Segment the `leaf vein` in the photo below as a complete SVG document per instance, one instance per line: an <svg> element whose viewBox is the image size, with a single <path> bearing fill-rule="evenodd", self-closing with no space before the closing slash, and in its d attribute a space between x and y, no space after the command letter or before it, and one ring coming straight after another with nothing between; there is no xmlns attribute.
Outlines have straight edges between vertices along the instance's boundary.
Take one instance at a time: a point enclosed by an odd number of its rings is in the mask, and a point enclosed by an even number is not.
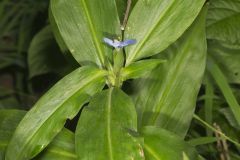
<svg viewBox="0 0 240 160"><path fill-rule="evenodd" d="M149 147L145 142L144 147L152 156L153 157L157 160L162 160L158 158L158 154L150 147Z"/></svg>
<svg viewBox="0 0 240 160"><path fill-rule="evenodd" d="M112 160L113 160L112 144L111 135L111 128L110 130L111 124L111 110L112 96L111 98L112 94L112 89L110 89L108 97L107 112L107 116L106 114L107 118L107 137L109 149L109 159Z"/></svg>
<svg viewBox="0 0 240 160"><path fill-rule="evenodd" d="M151 27L153 28L150 28L143 40L138 44L140 45L137 45L137 46L134 53L130 55L127 61L127 65L129 65L139 52L139 51L143 46L146 41L150 38L150 36L159 24L160 23L162 18L166 15L167 11L171 8L175 1L172 1L166 8L164 12L163 12L161 16L160 15L157 22L156 20L156 23Z"/></svg>
<svg viewBox="0 0 240 160"><path fill-rule="evenodd" d="M85 0L80 1L82 2L83 8L86 15L90 30L91 30L90 33L92 35L94 44L96 46L97 52L101 65L104 66L104 55L101 47L99 43L98 39L96 35L96 29L94 27L93 23L91 19L91 17L88 10Z"/></svg>

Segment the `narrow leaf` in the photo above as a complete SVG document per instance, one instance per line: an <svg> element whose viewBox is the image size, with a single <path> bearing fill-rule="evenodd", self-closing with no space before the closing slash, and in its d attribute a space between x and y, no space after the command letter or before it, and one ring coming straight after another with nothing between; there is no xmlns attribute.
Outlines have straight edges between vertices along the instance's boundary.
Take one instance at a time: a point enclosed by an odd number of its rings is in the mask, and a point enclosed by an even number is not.
<svg viewBox="0 0 240 160"><path fill-rule="evenodd" d="M239 126L240 124L240 106L231 89L224 75L220 69L214 61L210 58L209 59L209 64L207 68L216 82L223 94L233 113L234 116L238 124Z"/></svg>
<svg viewBox="0 0 240 160"><path fill-rule="evenodd" d="M68 47L70 51L78 62L83 65L93 63L103 67L105 63L105 56L111 58L112 49L106 45L102 42L104 36L111 38L114 34L115 38L120 35L120 27L116 5L114 0L103 0L105 1L93 0L90 1L86 0L51 0L51 6L52 14L61 35L65 43Z"/></svg>
<svg viewBox="0 0 240 160"><path fill-rule="evenodd" d="M83 104L87 102L90 97L103 88L104 82L105 71L100 70L92 67L83 67L74 71L62 79L45 94L26 115L21 122L17 128L13 136L8 147L6 156L6 160L24 160L32 158L45 148L49 143L61 130L67 118L72 119L76 115L83 105Z"/></svg>
<svg viewBox="0 0 240 160"><path fill-rule="evenodd" d="M137 125L137 121L136 112L131 98L118 89L109 89L102 92L95 96L87 107L83 111L79 120L78 126L76 132L76 152L78 156L79 160L83 159L100 160L121 160L134 159L139 160L143 159L143 152L139 141L130 134L130 130L136 131Z"/></svg>
<svg viewBox="0 0 240 160"><path fill-rule="evenodd" d="M126 48L127 54L127 59L126 63L128 65L133 61L156 54L162 51L179 38L183 33L191 24L197 16L201 9L205 1L206 0L196 0L193 4L192 0L142 0L137 2L129 18L128 23L125 34L125 37L128 39L133 38L137 40L137 44L130 46Z"/></svg>
<svg viewBox="0 0 240 160"><path fill-rule="evenodd" d="M206 9L205 7L204 9L194 23L182 37L174 44L166 50L166 52L158 56L162 59L166 59L169 60L152 71L151 74L141 79L134 84L136 88L141 88L133 93L138 113L139 128L146 125L156 125L169 130L183 137L186 133L190 124L195 108L195 104L197 96L202 80L203 74L205 69L206 53L205 21Z"/></svg>
<svg viewBox="0 0 240 160"><path fill-rule="evenodd" d="M218 130L217 129L206 122L198 116L196 115L194 115L193 118L198 121L200 122L200 123L203 127L207 127L213 131L213 132L217 133L223 138L234 144L239 147L240 147L240 143L239 143L232 138L226 135L222 132Z"/></svg>

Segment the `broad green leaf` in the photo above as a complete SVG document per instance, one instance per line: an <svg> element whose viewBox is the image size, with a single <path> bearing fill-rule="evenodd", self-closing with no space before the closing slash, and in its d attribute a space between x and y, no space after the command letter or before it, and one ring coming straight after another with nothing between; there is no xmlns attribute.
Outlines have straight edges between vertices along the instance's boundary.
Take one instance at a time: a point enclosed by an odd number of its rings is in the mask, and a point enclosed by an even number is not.
<svg viewBox="0 0 240 160"><path fill-rule="evenodd" d="M43 74L45 74L51 72L59 73L63 72L68 68L67 63L64 57L61 53L60 50L57 45L53 36L50 26L46 26L45 28L41 30L38 34L36 34L31 43L29 48L28 55L29 75L30 78Z"/></svg>
<svg viewBox="0 0 240 160"><path fill-rule="evenodd" d="M226 100L229 105L238 124L239 126L240 124L240 106L231 89L224 75L216 63L210 58L209 59L209 65L207 67L208 71L209 71L219 87Z"/></svg>
<svg viewBox="0 0 240 160"><path fill-rule="evenodd" d="M72 132L64 128L53 140L44 151L39 154L34 160L77 160L77 157L75 153L75 149L74 140L75 140L74 135Z"/></svg>
<svg viewBox="0 0 240 160"><path fill-rule="evenodd" d="M53 15L52 11L53 10L49 9L49 19L53 34L54 34L55 39L57 42L59 47L63 54L67 54L68 50L67 46L62 37L60 33L59 28L58 28L54 18Z"/></svg>
<svg viewBox="0 0 240 160"><path fill-rule="evenodd" d="M239 54L240 48L240 30L239 32L240 25L239 21L240 21L240 0L221 0L223 1L215 0L211 0L207 17L207 28L208 48L208 52L215 61L225 76L229 83L240 83L240 77L239 62L240 58Z"/></svg>
<svg viewBox="0 0 240 160"><path fill-rule="evenodd" d="M222 42L214 40L208 40L208 53L215 61L218 65L219 67L226 77L229 83L236 83L240 84L240 69L239 65L240 57L240 45L237 47L230 45L230 46L224 42Z"/></svg>
<svg viewBox="0 0 240 160"><path fill-rule="evenodd" d="M152 70L155 68L161 63L165 62L164 60L156 59L151 59L147 60L143 60L135 62L124 68L123 67L121 73L124 80L131 79L139 78L144 76L145 75L146 75Z"/></svg>
<svg viewBox="0 0 240 160"><path fill-rule="evenodd" d="M74 67L79 67L79 64L70 52L60 33L59 28L58 28L54 18L53 15L51 8L49 8L49 19L51 27L51 29L53 33L55 39L62 53L62 55L63 53L65 58L68 62L70 66L71 65L74 69Z"/></svg>
<svg viewBox="0 0 240 160"><path fill-rule="evenodd" d="M206 53L205 21L206 9L205 7L193 24L180 39L165 51L165 53L158 55L162 59L167 59L167 61L155 69L147 76L135 82L134 87L136 90L133 96L135 101L138 114L138 124L140 128L146 125L156 125L169 130L183 137L184 137L189 127L193 114L198 93L202 80L203 74L205 69Z"/></svg>
<svg viewBox="0 0 240 160"><path fill-rule="evenodd" d="M3 160L4 160L5 154L6 149L10 139L13 133L17 126L17 125L25 114L25 111L15 110L5 110L1 109L0 112L0 159Z"/></svg>
<svg viewBox="0 0 240 160"><path fill-rule="evenodd" d="M144 138L144 152L146 159L147 160L183 160L183 154L187 155L191 160L197 160L197 154L194 148L189 144L173 133L163 129L154 127L144 127L142 131L142 135Z"/></svg>
<svg viewBox="0 0 240 160"><path fill-rule="evenodd" d="M183 33L191 24L197 16L206 0L195 0L194 2L191 0L139 0L135 6L129 18L128 23L125 34L125 38L128 39L133 38L137 40L137 44L130 46L126 48L127 58L126 64L128 65L132 62L142 58L157 54L167 48L171 44L179 38Z"/></svg>
<svg viewBox="0 0 240 160"><path fill-rule="evenodd" d="M239 24L240 18L240 0L211 0L210 2L209 9L207 17L207 38L209 39L213 39L225 42L236 44L240 47L240 32L239 27L240 29L240 22Z"/></svg>
<svg viewBox="0 0 240 160"><path fill-rule="evenodd" d="M132 100L125 94L120 90L111 88L100 93L95 96L87 107L83 109L78 124L75 137L76 141L76 152L79 158L79 160L83 159L96 160L128 160L133 159L139 160L144 159L142 149L140 143L137 139L131 136L130 132L136 131L137 125L137 117L135 109Z"/></svg>
<svg viewBox="0 0 240 160"><path fill-rule="evenodd" d="M116 5L114 0L103 0L105 1L93 0L90 1L86 0L51 0L51 8L53 17L61 35L64 41L75 58L81 65L94 63L104 68L106 57L112 58L112 49L103 43L103 37L112 38L112 35L116 36L121 34L120 29L120 25Z"/></svg>
<svg viewBox="0 0 240 160"><path fill-rule="evenodd" d="M75 160L76 158L75 152L74 149L74 134L66 129L63 129L56 137L50 145L36 158L33 159L36 160L45 160L43 159L52 160L60 160L58 159L65 160ZM9 141L17 126L20 121L24 116L26 112L21 110L0 110L0 159L3 160L4 158L5 151Z"/></svg>
<svg viewBox="0 0 240 160"><path fill-rule="evenodd" d="M48 91L35 105L26 115L21 122L17 128L9 144L6 156L6 160L24 160L32 158L45 148L49 143L62 129L66 119L72 119L79 111L83 105L87 102L90 97L99 91L103 88L105 79L104 78L106 72L92 67L81 67L68 75L61 80Z"/></svg>

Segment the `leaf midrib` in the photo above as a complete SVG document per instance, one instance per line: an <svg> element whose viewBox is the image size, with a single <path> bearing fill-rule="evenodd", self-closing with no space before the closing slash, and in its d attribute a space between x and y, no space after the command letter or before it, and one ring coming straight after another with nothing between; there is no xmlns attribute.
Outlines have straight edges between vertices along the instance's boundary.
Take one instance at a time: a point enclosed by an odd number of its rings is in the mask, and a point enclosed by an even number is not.
<svg viewBox="0 0 240 160"><path fill-rule="evenodd" d="M158 158L158 156L157 152L156 152L149 146L145 143L144 142L144 147L153 157L154 158L157 160L162 160Z"/></svg>
<svg viewBox="0 0 240 160"><path fill-rule="evenodd" d="M90 14L88 10L87 5L85 1L86 0L81 0L84 12L86 16L87 20L90 30L90 34L92 35L93 39L93 41L97 50L98 57L103 68L104 64L104 55L100 44L99 43L96 33L96 29L95 29L92 21L91 18Z"/></svg>
<svg viewBox="0 0 240 160"><path fill-rule="evenodd" d="M61 155L67 157L76 158L78 157L74 154L70 152L64 150L54 149L49 149L46 151L53 153L54 154Z"/></svg>
<svg viewBox="0 0 240 160"><path fill-rule="evenodd" d="M142 48L144 44L150 37L150 36L159 24L160 23L162 18L165 16L169 9L171 9L171 8L173 5L175 1L173 0L168 6L162 14L163 15L159 16L158 21L156 21L156 22L152 27L147 33L144 38L139 45L138 44L134 52L131 54L130 55L127 59L126 65L129 65L137 55L138 54L140 49Z"/></svg>
<svg viewBox="0 0 240 160"><path fill-rule="evenodd" d="M107 113L106 118L107 116L107 137L109 152L109 160L113 160L112 144L111 133L111 111L112 95L112 89L113 91L112 87L109 91L108 98L107 108L107 112L105 113Z"/></svg>

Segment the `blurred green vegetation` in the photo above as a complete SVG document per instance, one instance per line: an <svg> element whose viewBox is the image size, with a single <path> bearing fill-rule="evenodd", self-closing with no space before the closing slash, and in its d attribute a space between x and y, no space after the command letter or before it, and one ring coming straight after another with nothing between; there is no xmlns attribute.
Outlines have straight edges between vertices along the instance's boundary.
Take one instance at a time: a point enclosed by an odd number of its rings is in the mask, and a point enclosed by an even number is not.
<svg viewBox="0 0 240 160"><path fill-rule="evenodd" d="M54 84L65 75L79 66L72 56L64 49L59 47L55 39L49 23L48 10L49 0L2 0L0 3L0 109L12 109L29 110L38 99L42 95ZM205 77L196 104L196 109L195 114L202 118L206 123L215 124L216 129L221 131L235 141L240 143L240 136L239 115L233 110L239 110L240 96L240 0L210 0L206 29L207 31L208 53L208 61L205 73ZM189 142L196 146L199 153L208 160L218 160L221 154L227 154L233 160L240 160L240 147L228 141L227 142L217 137L217 133L196 119L194 119L186 137ZM126 1L117 1L120 14L125 7ZM124 15L120 15L121 20ZM227 145L227 149L223 147Z"/></svg>
<svg viewBox="0 0 240 160"><path fill-rule="evenodd" d="M55 40L49 24L48 15L48 10L49 0L39 0L35 1L31 0L4 0L0 2L0 108L4 109L17 108L27 110L37 101L39 97L53 85L57 81L77 66L70 54L66 55L62 54Z"/></svg>

